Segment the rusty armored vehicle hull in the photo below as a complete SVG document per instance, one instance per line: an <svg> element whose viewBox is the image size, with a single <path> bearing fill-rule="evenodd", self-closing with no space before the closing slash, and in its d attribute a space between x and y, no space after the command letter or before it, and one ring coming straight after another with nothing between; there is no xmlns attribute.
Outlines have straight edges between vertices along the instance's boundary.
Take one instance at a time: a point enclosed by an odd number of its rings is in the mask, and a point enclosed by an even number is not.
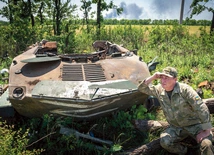
<svg viewBox="0 0 214 155"><path fill-rule="evenodd" d="M148 77L150 73L146 63L142 61L140 57L136 55L136 53L116 44L113 44L107 41L97 41L92 44L97 51L89 54L67 54L57 55L57 42L44 41L31 47L26 51L14 58L9 70L9 76L8 99L14 109L20 114L29 117L39 117L45 114L52 114L58 116L70 116L77 120L87 120L96 118L101 116L105 116L116 111L129 108L133 105L144 103L148 96L138 92L137 87L138 83L144 78Z"/></svg>

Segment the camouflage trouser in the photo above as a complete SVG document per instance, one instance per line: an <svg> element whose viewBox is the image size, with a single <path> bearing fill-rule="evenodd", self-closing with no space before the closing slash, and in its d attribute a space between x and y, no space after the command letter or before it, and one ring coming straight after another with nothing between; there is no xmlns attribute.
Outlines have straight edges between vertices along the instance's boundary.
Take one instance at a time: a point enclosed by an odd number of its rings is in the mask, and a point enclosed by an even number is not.
<svg viewBox="0 0 214 155"><path fill-rule="evenodd" d="M184 145L180 142L189 136L193 137L195 140L195 136L188 132L188 131L180 129L182 128L169 127L161 134L160 139L161 137L160 142L161 146L166 150L171 153L173 153L181 155L185 155L187 152L187 146ZM211 135L206 138L205 137L199 145L198 143L200 149L201 155L214 155L214 149L212 145L212 135L210 134Z"/></svg>

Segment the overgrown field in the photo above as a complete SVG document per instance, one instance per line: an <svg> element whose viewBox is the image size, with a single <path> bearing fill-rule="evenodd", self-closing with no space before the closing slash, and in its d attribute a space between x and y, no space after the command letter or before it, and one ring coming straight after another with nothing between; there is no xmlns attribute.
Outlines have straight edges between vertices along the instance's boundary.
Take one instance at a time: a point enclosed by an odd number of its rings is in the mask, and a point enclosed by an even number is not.
<svg viewBox="0 0 214 155"><path fill-rule="evenodd" d="M130 109L126 111L121 111L108 117L99 118L91 122L73 122L71 118L56 118L46 115L42 118L38 118L30 119L19 116L8 121L1 120L0 125L0 154L8 154L12 155L23 154L73 154L78 155L101 154L111 154L116 152L128 150L144 144L159 136L159 133L152 133L141 132L135 129L132 124L132 119L149 119L164 120L160 110L149 112L142 106L134 106ZM157 57L156 61L159 62L155 71L159 71L168 66L172 66L177 68L179 73L179 81L187 83L196 89L201 82L207 81L208 85L201 86L204 93L204 98L214 98L214 34L209 34L209 27L188 27L179 25L169 26L137 26L128 25L124 26L102 26L100 40L107 40L113 43L122 44L129 49L138 49L138 53L143 59L143 61L148 62ZM11 30L4 26L4 32L0 37L0 52L8 51L10 58L3 60L0 69L7 67L8 68L13 56L17 55L22 50L17 50L17 44L20 49L28 46L36 41L40 41L45 38L49 40L58 42L59 52L63 53L86 52L93 51L91 44L96 40L96 29L91 26L89 32L79 26L75 27L71 26L73 31L63 33L59 36L53 36L51 31L47 26L30 32L21 38L19 43L11 37L7 36ZM91 135L103 139L113 141L113 145L102 145L83 139L79 138L74 135L69 136L61 135L59 131L60 124L77 130L82 133L87 133L90 131ZM164 151L159 153L164 155ZM69 43L66 47L64 44ZM5 83L1 80L1 84Z"/></svg>

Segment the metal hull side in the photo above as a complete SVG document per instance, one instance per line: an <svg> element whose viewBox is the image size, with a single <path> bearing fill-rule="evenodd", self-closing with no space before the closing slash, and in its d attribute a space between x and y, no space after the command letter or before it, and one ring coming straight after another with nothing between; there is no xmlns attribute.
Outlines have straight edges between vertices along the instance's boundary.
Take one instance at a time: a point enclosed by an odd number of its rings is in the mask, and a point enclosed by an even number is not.
<svg viewBox="0 0 214 155"><path fill-rule="evenodd" d="M19 113L22 115L29 117L40 117L44 115L45 114L52 114L56 116L67 116L72 117L76 120L89 120L108 115L116 111L120 110L124 110L132 106L133 105L143 104L145 100L146 100L148 96L141 93L137 91L132 91L134 92L129 92L115 95L103 98L92 100L67 99L61 99L53 97L33 97L27 98L27 97L22 100L16 101L18 100L11 100L11 102L13 106L17 111Z"/></svg>
<svg viewBox="0 0 214 155"><path fill-rule="evenodd" d="M114 80L110 81L94 82L93 83L86 81L59 81L43 80L45 81L38 82L33 89L31 93L32 97L36 96L39 97L47 97L51 98L53 97L61 99L66 98L71 99L88 100L92 100L98 98L107 98L111 96L123 93L135 91L137 90L137 85L136 85L130 81L126 80Z"/></svg>
<svg viewBox="0 0 214 155"><path fill-rule="evenodd" d="M15 113L14 109L8 99L8 88L0 97L0 116L3 117L13 117Z"/></svg>

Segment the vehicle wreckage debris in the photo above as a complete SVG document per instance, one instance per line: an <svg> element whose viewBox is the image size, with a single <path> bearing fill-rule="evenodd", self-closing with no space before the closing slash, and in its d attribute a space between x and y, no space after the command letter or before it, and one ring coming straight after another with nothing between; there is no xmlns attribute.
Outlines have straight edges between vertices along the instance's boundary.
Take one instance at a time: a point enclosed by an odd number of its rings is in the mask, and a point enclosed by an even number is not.
<svg viewBox="0 0 214 155"><path fill-rule="evenodd" d="M66 116L74 118L75 121L81 121L92 120L102 116L106 116L118 111L119 110L125 110L134 105L142 104L147 99L148 95L138 92L137 86L141 80L149 76L150 74L147 64L143 61L139 61L140 57L133 51L114 43L107 41L95 41L92 45L96 51L86 52L79 51L76 53L69 51L58 52L57 42L55 41L42 40L42 41L33 45L21 54L14 57L9 69L8 94L0 96L0 110L5 111L5 107L10 109L14 108L17 113L24 116L32 118L36 117L40 117L46 114L51 114L55 116ZM13 117L13 113L8 112L8 116ZM5 92L2 88L0 93ZM8 106L5 106L6 102ZM0 115L0 117L6 117Z"/></svg>
<svg viewBox="0 0 214 155"><path fill-rule="evenodd" d="M67 135L67 136L72 135L72 134L76 136L77 139L82 138L90 140L96 143L100 143L104 145L107 145L112 146L113 144L113 142L108 140L104 140L94 137L93 137L89 134L85 134L81 133L74 129L68 128L61 125L60 128L60 134ZM104 149L100 146L96 145L96 148L101 150Z"/></svg>

